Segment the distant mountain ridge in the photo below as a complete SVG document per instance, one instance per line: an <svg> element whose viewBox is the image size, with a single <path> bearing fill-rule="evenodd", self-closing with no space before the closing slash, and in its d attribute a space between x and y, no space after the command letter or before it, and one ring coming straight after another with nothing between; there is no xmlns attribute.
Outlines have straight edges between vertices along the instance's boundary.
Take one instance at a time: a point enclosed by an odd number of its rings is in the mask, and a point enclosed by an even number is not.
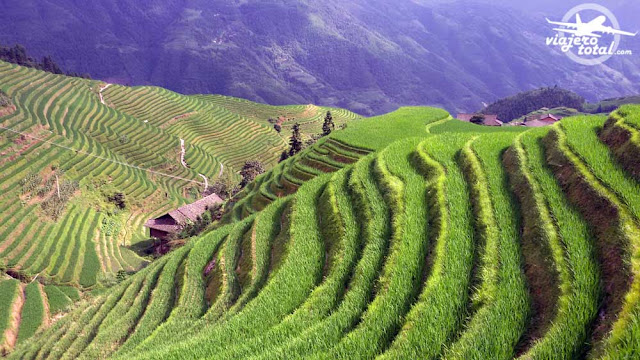
<svg viewBox="0 0 640 360"><path fill-rule="evenodd" d="M405 0L396 1L330 0L322 2L270 0L236 2L231 0L211 1L198 0L89 2L24 0L5 5L0 17L0 43L22 43L37 54L51 54L66 69L80 73L88 72L94 77L131 85L153 84L183 93L220 93L272 104L312 103L347 108L364 115L384 113L403 105L431 105L443 107L452 112L476 110L480 105L522 91L556 84L579 93L589 101L640 93L640 60L636 57L613 58L603 66L583 67L544 45L544 38L552 32L544 26L544 17L558 14L524 13L504 6L464 2L429 3ZM639 47L627 41L625 47Z"/></svg>

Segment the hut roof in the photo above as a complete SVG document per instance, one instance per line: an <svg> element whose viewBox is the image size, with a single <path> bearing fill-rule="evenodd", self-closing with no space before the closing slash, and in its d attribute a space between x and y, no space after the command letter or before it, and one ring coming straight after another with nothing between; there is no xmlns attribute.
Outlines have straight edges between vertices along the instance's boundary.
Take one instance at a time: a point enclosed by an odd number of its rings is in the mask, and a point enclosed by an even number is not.
<svg viewBox="0 0 640 360"><path fill-rule="evenodd" d="M193 203L185 205L177 209L171 211L158 218L148 220L145 224L146 227L168 232L172 232L179 231L180 227L188 221L194 221L206 211L208 207L218 204L223 203L223 200L215 193Z"/></svg>

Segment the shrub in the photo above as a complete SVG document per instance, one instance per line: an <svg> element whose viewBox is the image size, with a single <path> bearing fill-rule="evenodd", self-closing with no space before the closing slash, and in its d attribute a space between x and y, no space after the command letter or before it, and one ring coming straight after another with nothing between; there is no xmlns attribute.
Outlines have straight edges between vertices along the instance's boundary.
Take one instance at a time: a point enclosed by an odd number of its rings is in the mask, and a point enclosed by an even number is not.
<svg viewBox="0 0 640 360"><path fill-rule="evenodd" d="M258 161L247 161L244 165L240 172L243 179L239 187L243 188L252 181L259 175L265 172L265 169L262 163Z"/></svg>

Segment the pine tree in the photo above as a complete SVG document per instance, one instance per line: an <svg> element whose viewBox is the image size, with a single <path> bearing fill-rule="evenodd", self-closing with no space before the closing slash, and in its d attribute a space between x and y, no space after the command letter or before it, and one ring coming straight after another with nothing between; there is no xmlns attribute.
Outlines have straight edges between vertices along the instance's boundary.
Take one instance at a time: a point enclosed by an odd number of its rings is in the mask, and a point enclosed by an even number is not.
<svg viewBox="0 0 640 360"><path fill-rule="evenodd" d="M281 154L279 159L279 163L284 161L289 158L288 151L284 150Z"/></svg>
<svg viewBox="0 0 640 360"><path fill-rule="evenodd" d="M333 121L332 115L330 111L327 111L327 112L322 128L323 132L322 136L326 136L330 134L334 129L335 131L335 124Z"/></svg>
<svg viewBox="0 0 640 360"><path fill-rule="evenodd" d="M302 137L300 133L300 127L298 123L296 123L293 127L292 131L292 135L289 141L290 147L288 155L293 156L298 153L303 149L303 144Z"/></svg>

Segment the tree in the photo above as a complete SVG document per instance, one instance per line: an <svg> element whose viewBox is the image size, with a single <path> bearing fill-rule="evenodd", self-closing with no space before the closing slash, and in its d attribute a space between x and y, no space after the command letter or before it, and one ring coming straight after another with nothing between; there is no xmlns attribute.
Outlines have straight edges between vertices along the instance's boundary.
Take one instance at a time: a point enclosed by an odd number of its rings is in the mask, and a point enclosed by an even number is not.
<svg viewBox="0 0 640 360"><path fill-rule="evenodd" d="M470 122L475 124L482 125L484 124L485 116L481 114L476 114L471 117Z"/></svg>
<svg viewBox="0 0 640 360"><path fill-rule="evenodd" d="M300 127L298 123L295 123L292 129L292 135L290 138L289 142L290 146L289 153L288 152L289 157L293 156L298 153L303 149L303 144L302 137L300 131Z"/></svg>
<svg viewBox="0 0 640 360"><path fill-rule="evenodd" d="M108 195L108 200L120 209L122 210L126 209L126 198L124 193L120 192L115 192L115 193L109 196Z"/></svg>
<svg viewBox="0 0 640 360"><path fill-rule="evenodd" d="M323 132L322 136L326 136L330 134L334 129L335 131L335 123L334 123L332 115L330 111L327 111L322 128Z"/></svg>
<svg viewBox="0 0 640 360"><path fill-rule="evenodd" d="M229 198L232 194L237 185L234 181L230 174L227 174L227 176L223 178L220 178L215 181L213 185L209 186L205 191L204 196L206 196L216 193L221 199L225 200Z"/></svg>
<svg viewBox="0 0 640 360"><path fill-rule="evenodd" d="M276 123L275 125L274 123L274 127L275 131L278 131L276 132L280 133L282 129L281 125L280 125Z"/></svg>
<svg viewBox="0 0 640 360"><path fill-rule="evenodd" d="M281 154L279 159L279 163L284 161L289 158L288 151L284 150Z"/></svg>
<svg viewBox="0 0 640 360"><path fill-rule="evenodd" d="M57 74L64 74L64 73L58 65L52 58L51 56L45 56L43 59L41 67L42 67L42 70L52 73Z"/></svg>
<svg viewBox="0 0 640 360"><path fill-rule="evenodd" d="M247 161L244 165L240 172L240 174L243 178L240 184L240 187L243 188L252 181L259 175L265 172L264 167L261 162L253 160L255 161Z"/></svg>
<svg viewBox="0 0 640 360"><path fill-rule="evenodd" d="M582 111L586 99L573 92L561 88L555 87L541 88L520 93L497 101L489 105L481 111L484 114L496 114L500 120L508 122L545 107L550 109L558 107L564 107L571 108Z"/></svg>

